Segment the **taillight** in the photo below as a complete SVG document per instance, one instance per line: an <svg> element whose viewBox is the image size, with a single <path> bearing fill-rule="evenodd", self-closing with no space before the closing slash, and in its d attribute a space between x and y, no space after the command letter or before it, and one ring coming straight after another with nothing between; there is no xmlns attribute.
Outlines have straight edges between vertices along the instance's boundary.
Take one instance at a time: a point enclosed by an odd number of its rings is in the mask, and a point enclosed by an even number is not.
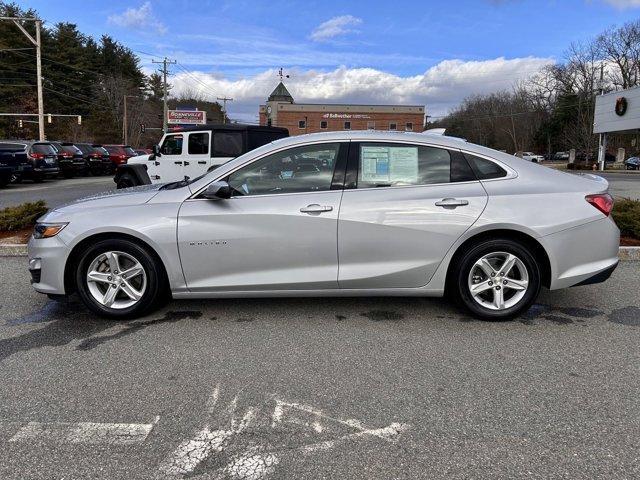
<svg viewBox="0 0 640 480"><path fill-rule="evenodd" d="M46 158L45 157L45 155L41 153L33 152L28 155L33 159L37 159L37 160Z"/></svg>
<svg viewBox="0 0 640 480"><path fill-rule="evenodd" d="M119 158L123 160L126 160L127 159L127 155L126 154L123 154L119 155Z"/></svg>
<svg viewBox="0 0 640 480"><path fill-rule="evenodd" d="M73 154L65 152L61 155L65 158L72 158L73 156Z"/></svg>
<svg viewBox="0 0 640 480"><path fill-rule="evenodd" d="M614 202L613 198L607 193L603 194L599 194L587 195L585 198L587 202L588 202L600 211L607 216L609 216L613 208Z"/></svg>

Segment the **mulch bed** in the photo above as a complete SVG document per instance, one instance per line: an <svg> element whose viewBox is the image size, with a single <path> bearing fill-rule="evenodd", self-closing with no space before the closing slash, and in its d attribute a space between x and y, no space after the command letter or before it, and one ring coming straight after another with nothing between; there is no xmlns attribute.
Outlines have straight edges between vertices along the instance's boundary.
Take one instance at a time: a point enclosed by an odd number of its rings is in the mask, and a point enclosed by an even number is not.
<svg viewBox="0 0 640 480"><path fill-rule="evenodd" d="M32 227L27 229L12 231L0 231L0 244L26 244L33 231Z"/></svg>

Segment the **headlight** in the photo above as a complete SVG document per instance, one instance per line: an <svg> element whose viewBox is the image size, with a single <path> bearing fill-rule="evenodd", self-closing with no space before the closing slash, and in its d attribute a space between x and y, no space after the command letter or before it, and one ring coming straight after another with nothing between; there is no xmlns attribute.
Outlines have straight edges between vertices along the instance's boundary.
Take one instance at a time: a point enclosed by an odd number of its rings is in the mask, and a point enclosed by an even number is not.
<svg viewBox="0 0 640 480"><path fill-rule="evenodd" d="M68 223L54 223L50 224L46 223L37 223L34 228L33 238L38 239L49 238L58 234Z"/></svg>

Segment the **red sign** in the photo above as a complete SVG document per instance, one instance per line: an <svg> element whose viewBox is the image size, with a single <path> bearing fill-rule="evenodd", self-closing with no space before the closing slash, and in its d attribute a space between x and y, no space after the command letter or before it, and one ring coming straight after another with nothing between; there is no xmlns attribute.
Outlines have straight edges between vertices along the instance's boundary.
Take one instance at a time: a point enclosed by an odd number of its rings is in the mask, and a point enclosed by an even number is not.
<svg viewBox="0 0 640 480"><path fill-rule="evenodd" d="M168 118L167 121L168 124L192 124L197 125L202 124L206 124L206 112L202 111L171 110L168 110L167 115Z"/></svg>

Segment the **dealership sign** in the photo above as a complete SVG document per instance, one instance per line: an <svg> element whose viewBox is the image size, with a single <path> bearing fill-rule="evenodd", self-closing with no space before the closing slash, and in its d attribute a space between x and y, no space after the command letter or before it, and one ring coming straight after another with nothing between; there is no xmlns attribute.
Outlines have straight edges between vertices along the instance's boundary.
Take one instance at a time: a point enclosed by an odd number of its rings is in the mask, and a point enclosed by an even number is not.
<svg viewBox="0 0 640 480"><path fill-rule="evenodd" d="M364 114L357 114L335 113L327 113L322 116L322 118L333 119L370 119L371 117L370 115Z"/></svg>
<svg viewBox="0 0 640 480"><path fill-rule="evenodd" d="M197 111L175 110L168 110L167 115L167 123L170 124L194 124L192 125L206 124L206 111Z"/></svg>

